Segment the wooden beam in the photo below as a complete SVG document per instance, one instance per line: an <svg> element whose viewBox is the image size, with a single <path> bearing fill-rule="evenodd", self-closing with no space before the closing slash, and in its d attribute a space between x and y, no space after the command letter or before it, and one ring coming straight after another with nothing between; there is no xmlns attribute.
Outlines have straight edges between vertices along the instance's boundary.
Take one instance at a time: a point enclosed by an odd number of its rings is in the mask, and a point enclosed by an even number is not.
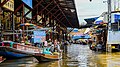
<svg viewBox="0 0 120 67"><path fill-rule="evenodd" d="M53 14L55 15L59 10L58 10Z"/></svg>
<svg viewBox="0 0 120 67"><path fill-rule="evenodd" d="M54 13L52 14L54 15L60 10L58 10ZM47 27L48 24L50 23L46 24Z"/></svg>
<svg viewBox="0 0 120 67"><path fill-rule="evenodd" d="M62 24L60 20L59 20L50 12L51 15L60 23L66 28L67 27L63 24ZM42 4L41 6L44 8L44 6ZM45 10L50 11L48 9Z"/></svg>
<svg viewBox="0 0 120 67"><path fill-rule="evenodd" d="M52 15L54 15L60 10L58 10ZM42 18L38 20L37 23L42 20ZM50 11L49 10L49 12L50 12ZM48 14L49 14L49 13L48 12ZM46 16L46 15L45 14L45 16Z"/></svg>
<svg viewBox="0 0 120 67"><path fill-rule="evenodd" d="M47 6L42 9L39 13L34 16L33 16L32 20L43 11L49 6L53 3L53 0L47 5ZM40 5L41 5L41 4L40 3Z"/></svg>
<svg viewBox="0 0 120 67"><path fill-rule="evenodd" d="M62 14L58 19L60 20L63 16Z"/></svg>
<svg viewBox="0 0 120 67"><path fill-rule="evenodd" d="M65 19L63 16L63 15L58 19L62 21L63 19L64 18ZM62 18L62 19L61 20L61 18Z"/></svg>
<svg viewBox="0 0 120 67"><path fill-rule="evenodd" d="M19 9L20 10L23 6L25 4L22 3L14 12L15 15Z"/></svg>
<svg viewBox="0 0 120 67"><path fill-rule="evenodd" d="M38 7L43 1L44 0L39 1L33 8L34 9L29 10L23 17L24 17L30 13L32 11Z"/></svg>
<svg viewBox="0 0 120 67"><path fill-rule="evenodd" d="M51 10L47 12L48 13L43 16L45 16L49 14L56 6L54 6ZM41 17L40 21L42 19ZM44 26L44 23L43 24Z"/></svg>
<svg viewBox="0 0 120 67"><path fill-rule="evenodd" d="M70 31L70 32L66 33L68 34L73 31L74 29L73 27Z"/></svg>
<svg viewBox="0 0 120 67"><path fill-rule="evenodd" d="M59 9L62 13L66 19L69 24L73 27L73 26L67 18L64 13L60 7L57 3L56 0L54 0L55 4L57 5Z"/></svg>
<svg viewBox="0 0 120 67"><path fill-rule="evenodd" d="M10 0L4 0L1 4L0 2L0 7L1 7L9 1Z"/></svg>
<svg viewBox="0 0 120 67"><path fill-rule="evenodd" d="M61 16L61 12L56 16L57 18L60 14Z"/></svg>

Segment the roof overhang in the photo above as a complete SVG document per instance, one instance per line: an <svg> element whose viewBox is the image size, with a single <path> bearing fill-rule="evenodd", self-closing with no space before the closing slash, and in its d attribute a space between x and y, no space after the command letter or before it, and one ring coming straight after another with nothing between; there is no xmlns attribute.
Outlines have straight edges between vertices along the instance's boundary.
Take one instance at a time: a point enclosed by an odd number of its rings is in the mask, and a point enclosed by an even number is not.
<svg viewBox="0 0 120 67"><path fill-rule="evenodd" d="M61 27L63 23L66 27L77 28L79 28L79 23L76 10L75 4L74 0L54 0L54 3L53 3L46 8L47 10L51 10L54 6L56 6L51 12L51 14L55 15L52 17L56 16L54 17L57 17L54 19L58 21L58 19L61 23ZM49 4L52 0L47 0L43 2L42 2L40 6L38 6L39 11L43 9L44 9L41 5L45 6ZM34 6L40 1L42 0L33 0L33 4L34 2L33 6ZM58 10L59 11L55 14L54 13ZM57 15L60 14L59 16Z"/></svg>

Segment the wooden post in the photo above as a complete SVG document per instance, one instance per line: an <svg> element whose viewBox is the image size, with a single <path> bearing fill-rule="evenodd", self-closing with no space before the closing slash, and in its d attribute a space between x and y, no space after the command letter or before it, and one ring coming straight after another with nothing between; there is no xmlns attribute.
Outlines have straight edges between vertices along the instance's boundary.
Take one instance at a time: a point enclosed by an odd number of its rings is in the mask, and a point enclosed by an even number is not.
<svg viewBox="0 0 120 67"><path fill-rule="evenodd" d="M1 21L2 17L2 12L3 14L2 9L0 6L0 30L1 28L0 33L0 40L1 42L2 34L2 21L1 23L2 19Z"/></svg>
<svg viewBox="0 0 120 67"><path fill-rule="evenodd" d="M55 28L54 23L54 18L53 20L53 24L52 22L53 26L53 31L52 29L53 36L52 34L53 38L53 43L55 39L54 40L55 36L54 38L54 29L55 31L54 26Z"/></svg>
<svg viewBox="0 0 120 67"><path fill-rule="evenodd" d="M108 31L111 31L111 0L108 0ZM108 47L108 52L112 52L111 44L109 44Z"/></svg>
<svg viewBox="0 0 120 67"><path fill-rule="evenodd" d="M23 18L24 14L24 6L23 4L22 15L22 23L24 23L24 16ZM23 26L22 28L23 32L22 30L23 37L23 41L25 41L24 34L25 27Z"/></svg>
<svg viewBox="0 0 120 67"><path fill-rule="evenodd" d="M12 28L13 32L13 41L15 41L15 33L14 35L15 28L14 17L14 13L12 13L12 24L13 30Z"/></svg>

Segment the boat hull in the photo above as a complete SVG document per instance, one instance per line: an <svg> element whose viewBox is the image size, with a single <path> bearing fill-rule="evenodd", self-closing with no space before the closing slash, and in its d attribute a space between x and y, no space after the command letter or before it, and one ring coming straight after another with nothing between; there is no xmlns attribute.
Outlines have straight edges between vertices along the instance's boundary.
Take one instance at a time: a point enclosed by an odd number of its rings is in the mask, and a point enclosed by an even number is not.
<svg viewBox="0 0 120 67"><path fill-rule="evenodd" d="M60 55L54 55L42 54L38 55L38 54L34 56L39 62L46 62L59 60L63 57Z"/></svg>
<svg viewBox="0 0 120 67"><path fill-rule="evenodd" d="M1 64L4 60L5 62L5 58L2 57L4 56L0 56L0 62Z"/></svg>
<svg viewBox="0 0 120 67"><path fill-rule="evenodd" d="M0 55L6 58L7 59L14 59L26 57L31 55L28 55L17 50L11 48L5 47L0 47Z"/></svg>
<svg viewBox="0 0 120 67"><path fill-rule="evenodd" d="M41 49L40 48L28 45L21 45L21 43L13 43L11 46L11 41L9 42L10 41L5 41L1 43L0 48L0 56L2 56L6 58L7 59L14 59L26 57L30 56L28 57L33 56L34 53L40 53L41 51Z"/></svg>

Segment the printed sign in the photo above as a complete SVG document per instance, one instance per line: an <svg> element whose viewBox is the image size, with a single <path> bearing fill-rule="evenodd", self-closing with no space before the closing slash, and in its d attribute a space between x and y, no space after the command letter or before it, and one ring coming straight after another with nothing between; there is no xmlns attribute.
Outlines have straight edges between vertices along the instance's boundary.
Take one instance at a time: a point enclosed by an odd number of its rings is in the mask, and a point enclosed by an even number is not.
<svg viewBox="0 0 120 67"><path fill-rule="evenodd" d="M120 34L120 31L108 31L108 37L107 44L120 44L120 36L119 38Z"/></svg>
<svg viewBox="0 0 120 67"><path fill-rule="evenodd" d="M46 35L45 31L34 31L34 43L38 43L43 42L46 40Z"/></svg>

